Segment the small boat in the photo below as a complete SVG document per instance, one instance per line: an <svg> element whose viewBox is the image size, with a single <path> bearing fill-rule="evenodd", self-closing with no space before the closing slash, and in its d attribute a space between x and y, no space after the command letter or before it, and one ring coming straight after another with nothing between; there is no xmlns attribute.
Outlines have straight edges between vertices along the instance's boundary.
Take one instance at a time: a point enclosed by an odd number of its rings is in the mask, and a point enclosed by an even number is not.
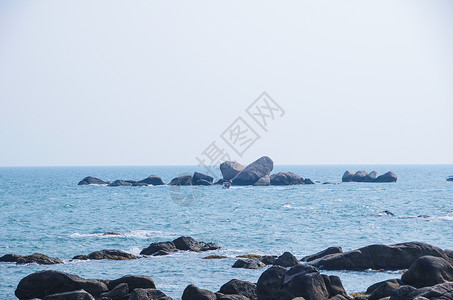
<svg viewBox="0 0 453 300"><path fill-rule="evenodd" d="M449 176L445 179L448 181L453 181L453 174L452 176Z"/></svg>
<svg viewBox="0 0 453 300"><path fill-rule="evenodd" d="M232 183L232 181L230 180L225 182L224 181L223 188L225 189L229 189L231 187Z"/></svg>

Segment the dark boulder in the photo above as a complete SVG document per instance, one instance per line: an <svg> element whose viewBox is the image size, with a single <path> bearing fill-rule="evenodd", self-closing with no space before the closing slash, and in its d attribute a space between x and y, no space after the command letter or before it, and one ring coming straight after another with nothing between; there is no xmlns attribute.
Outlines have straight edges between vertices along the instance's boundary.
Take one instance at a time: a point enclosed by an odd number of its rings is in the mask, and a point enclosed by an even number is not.
<svg viewBox="0 0 453 300"><path fill-rule="evenodd" d="M422 256L429 255L439 257L447 258L442 250L431 245L419 242L410 242L392 245L371 245L356 250L335 254L331 254L310 262L313 265L324 269L337 270L360 270L373 269L377 270L382 269L389 270L406 269L410 267L413 262Z"/></svg>
<svg viewBox="0 0 453 300"><path fill-rule="evenodd" d="M173 243L178 250L185 250L196 251L200 250L201 246L200 243L191 237L183 236L182 236L178 238L174 240L173 239Z"/></svg>
<svg viewBox="0 0 453 300"><path fill-rule="evenodd" d="M397 180L397 176L394 172L390 171L386 173L377 177L374 181L375 182L396 182Z"/></svg>
<svg viewBox="0 0 453 300"><path fill-rule="evenodd" d="M132 291L130 296L127 300L171 300L173 299L165 295L162 291L155 289L149 289L137 288Z"/></svg>
<svg viewBox="0 0 453 300"><path fill-rule="evenodd" d="M368 174L367 175L364 180L364 182L374 182L376 178L377 174L377 172L375 171L373 171Z"/></svg>
<svg viewBox="0 0 453 300"><path fill-rule="evenodd" d="M42 265L61 264L64 262L58 258L50 257L43 254L38 253L34 253L34 254L27 256L23 256L17 259L17 264L23 264L34 263Z"/></svg>
<svg viewBox="0 0 453 300"><path fill-rule="evenodd" d="M252 185L256 183L259 179L268 175L269 175L273 168L273 162L268 156L264 156L253 162L246 167L240 172L232 179L234 185Z"/></svg>
<svg viewBox="0 0 453 300"><path fill-rule="evenodd" d="M242 295L236 294L224 294L217 292L216 294L215 292L216 298L218 300L249 300L251 299Z"/></svg>
<svg viewBox="0 0 453 300"><path fill-rule="evenodd" d="M268 265L274 265L276 260L277 260L278 257L273 255L266 255L259 258L259 260L265 264Z"/></svg>
<svg viewBox="0 0 453 300"><path fill-rule="evenodd" d="M99 250L101 251L96 251L91 253L88 255L82 255L76 256L72 259L88 260L86 259L95 260L101 260L105 259L114 260L127 260L134 259L138 258L136 256L126 252L119 250Z"/></svg>
<svg viewBox="0 0 453 300"><path fill-rule="evenodd" d="M168 184L170 185L183 186L192 185L192 175L183 175L178 177L177 177L171 180L172 181Z"/></svg>
<svg viewBox="0 0 453 300"><path fill-rule="evenodd" d="M308 185L309 184L314 184L314 183L311 179L307 178L304 179L304 184Z"/></svg>
<svg viewBox="0 0 453 300"><path fill-rule="evenodd" d="M108 282L108 289L112 289L119 285L124 283L127 284L130 292L135 289L137 288L148 289L155 289L156 287L154 282L152 278L147 276L130 275L126 275L118 279L112 280Z"/></svg>
<svg viewBox="0 0 453 300"><path fill-rule="evenodd" d="M371 286L366 290L365 294L369 295L367 300L376 300L387 297L391 296L402 284L401 280L397 279L391 279L385 281L379 282Z"/></svg>
<svg viewBox="0 0 453 300"><path fill-rule="evenodd" d="M259 300L289 299L293 299L282 289L283 285L283 281L286 273L286 268L279 266L272 266L262 273L258 280L257 285L257 296Z"/></svg>
<svg viewBox="0 0 453 300"><path fill-rule="evenodd" d="M450 258L450 261L453 261L453 250L451 250L445 249L444 252L447 256L448 257Z"/></svg>
<svg viewBox="0 0 453 300"><path fill-rule="evenodd" d="M213 180L214 178L205 174L199 172L195 172L192 177L192 184L195 185L211 185L213 184Z"/></svg>
<svg viewBox="0 0 453 300"><path fill-rule="evenodd" d="M267 266L259 260L254 258L252 259L239 259L234 263L232 267L235 268L257 269Z"/></svg>
<svg viewBox="0 0 453 300"><path fill-rule="evenodd" d="M363 170L359 170L361 171L358 171L352 176L351 181L356 182L361 182L365 181L365 179L367 176L367 172Z"/></svg>
<svg viewBox="0 0 453 300"><path fill-rule="evenodd" d="M266 176L265 176L261 178L256 182L255 181L254 186L267 186L271 185L270 178L267 174Z"/></svg>
<svg viewBox="0 0 453 300"><path fill-rule="evenodd" d="M270 178L271 185L295 185L304 184L304 180L302 177L291 172L279 172L279 173L271 175Z"/></svg>
<svg viewBox="0 0 453 300"><path fill-rule="evenodd" d="M285 267L291 267L296 265L300 263L300 261L292 254L288 252L285 252L277 258L277 259L274 263L274 265L279 265Z"/></svg>
<svg viewBox="0 0 453 300"><path fill-rule="evenodd" d="M318 253L303 257L301 260L301 261L305 262L309 262L323 257L330 254L343 253L342 248L340 247L330 247L326 249L319 252Z"/></svg>
<svg viewBox="0 0 453 300"><path fill-rule="evenodd" d="M325 285L323 278L317 269L311 266L307 265L297 265L288 270L284 276L283 287L292 298L298 297L302 297L308 300L326 300L329 298L329 294Z"/></svg>
<svg viewBox="0 0 453 300"><path fill-rule="evenodd" d="M399 288L391 295L390 300L422 300L426 299L441 300L453 300L453 282L447 282L439 284L429 287L425 287L417 289L414 287L408 285L404 285Z"/></svg>
<svg viewBox="0 0 453 300"><path fill-rule="evenodd" d="M86 177L79 182L78 185L92 185L90 184L102 185L109 184L109 182L106 182L98 178L93 177L89 176L87 177Z"/></svg>
<svg viewBox="0 0 453 300"><path fill-rule="evenodd" d="M226 283L220 288L219 292L225 294L235 294L242 295L250 299L255 299L256 297L256 284L246 281L239 280L235 279L233 279Z"/></svg>
<svg viewBox="0 0 453 300"><path fill-rule="evenodd" d="M354 172L350 171L346 171L343 175L342 178L342 182L351 182L352 180L353 175L354 177Z"/></svg>
<svg viewBox="0 0 453 300"><path fill-rule="evenodd" d="M133 186L131 185L136 184L136 182L131 180L116 180L111 183L107 185L110 187L127 186Z"/></svg>
<svg viewBox="0 0 453 300"><path fill-rule="evenodd" d="M74 291L61 293L45 296L43 300L95 300L95 298L84 290L76 290L78 291Z"/></svg>
<svg viewBox="0 0 453 300"><path fill-rule="evenodd" d="M453 281L453 266L446 260L444 258L431 256L425 256L418 258L402 276L401 280L406 284L416 287L422 287L431 286L449 281Z"/></svg>
<svg viewBox="0 0 453 300"><path fill-rule="evenodd" d="M11 254L7 254L1 257L0 258L0 262L16 262L22 257L21 255Z"/></svg>
<svg viewBox="0 0 453 300"><path fill-rule="evenodd" d="M160 185L164 185L164 183L161 178L160 176L154 175L150 175L150 176L138 182L140 183L144 183L148 185L154 185L152 186Z"/></svg>
<svg viewBox="0 0 453 300"><path fill-rule="evenodd" d="M331 298L338 295L343 297L347 299L349 298L349 296L345 290L339 277L338 276L330 275L332 276L325 275L321 275L323 279L330 298Z"/></svg>
<svg viewBox="0 0 453 300"><path fill-rule="evenodd" d="M108 292L100 294L102 300L102 298L113 299L123 299L127 297L128 299L130 291L127 283L121 283L117 285L112 289Z"/></svg>
<svg viewBox="0 0 453 300"><path fill-rule="evenodd" d="M158 252L158 251L173 252L177 250L173 242L156 242L158 243L153 243L148 246L149 247L143 249L140 253L142 255L151 255Z"/></svg>
<svg viewBox="0 0 453 300"><path fill-rule="evenodd" d="M222 174L224 180L229 180L233 178L246 167L241 164L233 161L226 161L221 164L220 165L220 170Z"/></svg>
<svg viewBox="0 0 453 300"><path fill-rule="evenodd" d="M108 291L106 284L97 280L86 280L78 276L69 274L62 272L50 270L46 270L44 271L40 271L29 275L23 278L19 283L15 292L15 295L20 299L43 298L48 295L50 295L67 292L76 291L82 289L97 298L100 294Z"/></svg>
<svg viewBox="0 0 453 300"><path fill-rule="evenodd" d="M221 248L218 244L214 243L204 243L200 242L201 248L200 247L199 251L208 251L221 249Z"/></svg>
<svg viewBox="0 0 453 300"><path fill-rule="evenodd" d="M214 293L207 290L200 289L195 286L195 285L191 284L186 287L184 291L181 299L184 300L216 300L216 296Z"/></svg>

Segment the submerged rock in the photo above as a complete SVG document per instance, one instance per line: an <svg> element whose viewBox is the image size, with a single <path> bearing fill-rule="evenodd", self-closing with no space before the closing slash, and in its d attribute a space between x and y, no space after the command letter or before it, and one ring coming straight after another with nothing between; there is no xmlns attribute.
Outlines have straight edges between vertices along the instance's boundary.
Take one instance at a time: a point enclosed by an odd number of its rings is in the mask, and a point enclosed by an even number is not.
<svg viewBox="0 0 453 300"><path fill-rule="evenodd" d="M237 174L232 180L234 185L252 185L256 183L259 179L268 175L269 175L273 168L273 162L268 156L264 156L250 164Z"/></svg>
<svg viewBox="0 0 453 300"><path fill-rule="evenodd" d="M86 177L79 182L78 185L92 185L90 184L97 185L105 185L110 183L108 182L106 182L98 178L89 176L87 177Z"/></svg>

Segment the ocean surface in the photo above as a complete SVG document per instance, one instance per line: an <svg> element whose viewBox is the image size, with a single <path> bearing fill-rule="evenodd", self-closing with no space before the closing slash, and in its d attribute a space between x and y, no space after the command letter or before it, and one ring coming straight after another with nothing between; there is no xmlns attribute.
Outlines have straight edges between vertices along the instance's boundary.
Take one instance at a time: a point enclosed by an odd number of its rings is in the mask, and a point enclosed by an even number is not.
<svg viewBox="0 0 453 300"><path fill-rule="evenodd" d="M172 188L167 186L131 187L77 186L78 182L86 176L94 176L106 180L125 179L140 180L152 174L160 175L166 184L176 176L202 169L194 166L148 167L64 167L0 168L0 256L9 253L27 255L37 252L63 259L66 264L47 266L0 263L0 299L16 299L13 292L21 278L38 270L53 269L79 275L86 278L114 279L127 274L147 275L154 279L158 288L174 299L180 299L185 286L192 283L201 288L217 292L222 285L233 278L255 282L265 269L253 270L231 268L238 255L252 253L274 255L289 251L301 258L332 246L342 246L344 251L376 243L389 244L410 241L421 241L443 248L453 249L453 183L445 180L448 175L453 175L453 165L417 166L394 165L390 166L276 166L273 173L287 170L320 182L314 185L271 187L234 187L226 191L221 186ZM218 243L223 249L204 253L180 252L167 256L127 261L69 261L74 256L104 249L119 249L135 254L153 242L172 240L182 235L191 236L198 240ZM348 293L363 291L371 284L390 278L400 278L399 271L387 272L369 270L364 272L338 271L322 271L322 273L339 275ZM345 170L359 170L376 171L380 175L392 169L398 176L397 183L344 183L333 185L322 185L327 181L339 183ZM200 258L213 254L226 255L228 259L204 260ZM104 232L118 232L120 236L103 236ZM381 213L386 210L392 212L394 217Z"/></svg>

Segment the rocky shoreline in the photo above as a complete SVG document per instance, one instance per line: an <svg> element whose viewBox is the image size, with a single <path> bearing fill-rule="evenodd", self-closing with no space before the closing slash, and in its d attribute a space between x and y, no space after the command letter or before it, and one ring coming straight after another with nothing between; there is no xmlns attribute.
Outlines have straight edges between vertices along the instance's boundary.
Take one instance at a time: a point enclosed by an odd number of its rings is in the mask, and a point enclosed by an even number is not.
<svg viewBox="0 0 453 300"><path fill-rule="evenodd" d="M245 300L296 300L322 300L365 299L374 300L381 299L390 300L415 299L419 300L432 299L453 299L453 252L420 242L409 242L391 245L371 245L347 252L343 252L341 247L330 247L317 253L298 259L288 251L279 256L267 255L263 256L250 254L241 256L232 267L259 268L268 267L261 275L256 283L233 279L221 286L218 292L208 291L192 285L187 286L182 295L181 300L224 300L228 299ZM19 282L15 294L20 299L36 299L51 300L64 299L135 300L172 299L157 289L152 278L147 276L128 275L114 280L89 280L59 271L45 270L28 275ZM346 292L339 277L321 274L321 270L353 270L362 271L367 269L382 270L403 270L401 277L388 280L371 285L362 293L351 295ZM220 248L217 244L199 242L190 237L182 236L172 241L153 243L141 251L153 255L162 251L168 253L176 251L202 251L215 250ZM137 259L119 250L100 250L76 259ZM3 262L7 261L19 263L63 263L58 259L34 255L38 260L34 261L30 257L9 254L0 258Z"/></svg>

